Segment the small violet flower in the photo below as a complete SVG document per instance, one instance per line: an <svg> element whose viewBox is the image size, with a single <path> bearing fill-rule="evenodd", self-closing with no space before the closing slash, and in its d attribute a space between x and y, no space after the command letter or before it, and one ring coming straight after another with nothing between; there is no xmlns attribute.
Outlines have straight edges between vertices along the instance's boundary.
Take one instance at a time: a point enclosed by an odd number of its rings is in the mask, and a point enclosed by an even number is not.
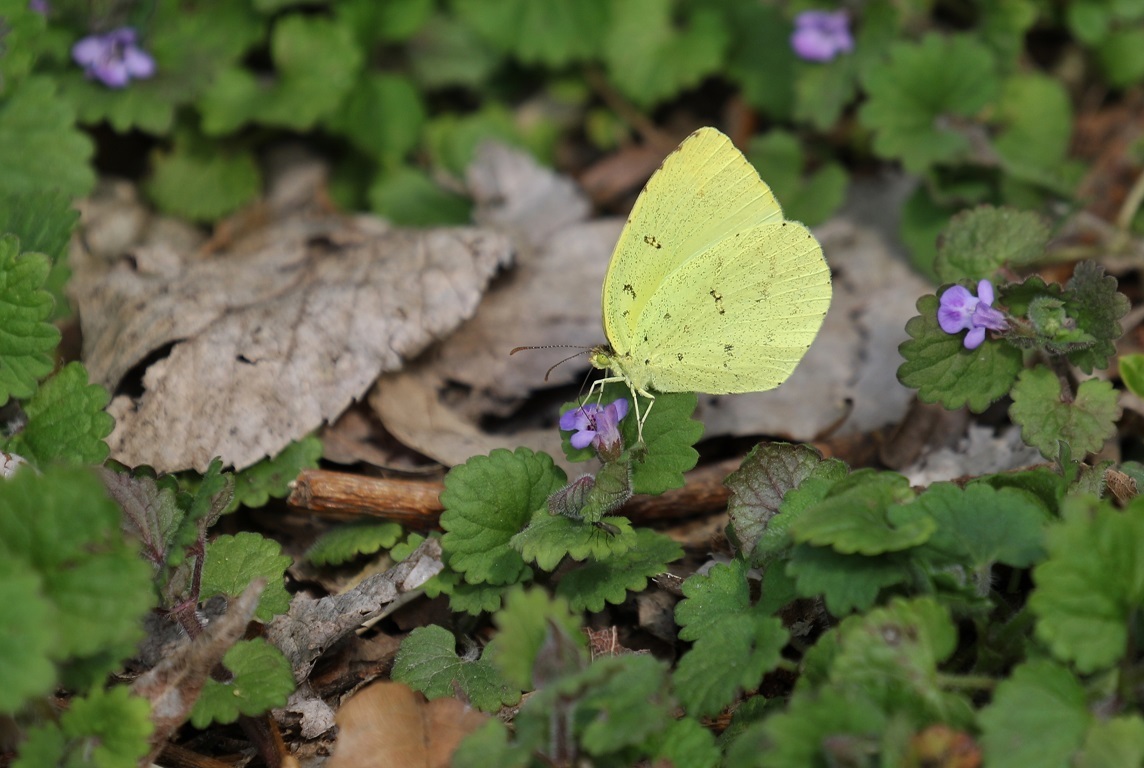
<svg viewBox="0 0 1144 768"><path fill-rule="evenodd" d="M846 11L807 11L799 14L795 19L795 28L791 38L791 46L795 53L804 60L820 62L830 61L840 54L852 51L854 47L854 42L849 29L849 19Z"/></svg>
<svg viewBox="0 0 1144 768"><path fill-rule="evenodd" d="M132 27L121 27L105 34L88 36L76 42L72 49L72 59L84 69L89 79L97 79L110 88L123 88L133 79L143 79L152 77L156 70L154 59L146 52L136 45L137 35Z"/></svg>
<svg viewBox="0 0 1144 768"><path fill-rule="evenodd" d="M994 288L988 280L981 280L978 285L978 296L976 297L965 287L956 285L945 291L941 297L937 315L939 324L945 333L955 334L963 330L969 331L964 340L965 349L975 349L984 342L986 330L1001 331L1009 328L1004 314L991 306L994 300Z"/></svg>
<svg viewBox="0 0 1144 768"><path fill-rule="evenodd" d="M575 432L570 439L571 445L578 450L592 445L599 453L612 452L620 443L619 422L628 414L629 404L626 399L621 398L605 406L589 403L566 412L559 421L559 425L562 430Z"/></svg>
<svg viewBox="0 0 1144 768"><path fill-rule="evenodd" d="M28 5L28 9L39 14L46 16L50 13L51 9L48 0L29 0Z"/></svg>

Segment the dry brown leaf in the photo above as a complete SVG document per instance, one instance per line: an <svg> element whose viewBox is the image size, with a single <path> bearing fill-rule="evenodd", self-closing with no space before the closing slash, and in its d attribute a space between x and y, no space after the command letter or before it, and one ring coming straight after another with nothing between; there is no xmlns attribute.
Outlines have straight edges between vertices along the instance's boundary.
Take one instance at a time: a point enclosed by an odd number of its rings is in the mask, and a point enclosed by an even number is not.
<svg viewBox="0 0 1144 768"><path fill-rule="evenodd" d="M457 746L464 737L481 726L489 717L455 699L443 698L428 702L423 695L399 683L376 682L360 690L340 707L336 718L339 730L334 752L326 764L326 768L447 768Z"/></svg>
<svg viewBox="0 0 1144 768"><path fill-rule="evenodd" d="M505 237L476 227L414 231L387 228L377 219L299 210L291 206L267 227L239 237L224 253L183 252L163 243L152 243L110 260L73 250L72 296L79 308L84 336L84 355L93 379L114 390L129 369L171 343L170 353L145 370L142 396L117 396L109 409L118 422L109 441L114 459L130 465L146 463L161 471L204 470L215 455L239 469L252 464L330 420L363 395L380 373L395 370L472 315L490 277L511 258Z"/></svg>

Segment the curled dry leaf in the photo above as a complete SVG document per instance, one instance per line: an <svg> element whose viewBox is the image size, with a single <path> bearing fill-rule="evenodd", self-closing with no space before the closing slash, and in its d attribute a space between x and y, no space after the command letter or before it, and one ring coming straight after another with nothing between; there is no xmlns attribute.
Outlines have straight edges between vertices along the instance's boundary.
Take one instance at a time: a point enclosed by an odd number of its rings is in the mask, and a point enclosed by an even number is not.
<svg viewBox="0 0 1144 768"><path fill-rule="evenodd" d="M161 471L204 470L214 455L239 469L254 463L337 416L384 371L393 371L473 315L491 276L511 259L507 239L476 227L411 231L386 228L378 219L290 209L278 212L272 224L239 237L224 252L180 251L162 242L142 246L111 260L73 250L72 296L79 309L84 337L84 358L94 379L114 391L128 371L170 344L169 353L146 368L140 396L118 395L109 406L118 423L109 441L114 459L130 465L146 463Z"/></svg>
<svg viewBox="0 0 1144 768"><path fill-rule="evenodd" d="M326 768L374 768L378 766L417 766L427 768L447 768L457 746L464 737L482 725L488 716L467 706L459 700L448 698L427 701L423 695L398 682L375 682L359 691L342 705L336 716L339 731L333 754L326 763Z"/></svg>

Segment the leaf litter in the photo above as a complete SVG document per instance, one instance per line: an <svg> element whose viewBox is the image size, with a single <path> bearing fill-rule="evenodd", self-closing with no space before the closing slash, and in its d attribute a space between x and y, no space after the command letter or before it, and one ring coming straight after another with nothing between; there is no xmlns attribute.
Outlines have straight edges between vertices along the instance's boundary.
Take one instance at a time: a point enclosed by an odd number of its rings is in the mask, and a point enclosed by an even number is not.
<svg viewBox="0 0 1144 768"><path fill-rule="evenodd" d="M241 470L338 416L352 401L363 396L380 373L395 370L473 315L489 279L512 259L506 237L482 228L445 228L415 231L388 227L377 217L334 214L313 203L318 189L300 184L296 175L314 173L304 164L285 168L278 184L303 188L268 202L265 225L237 234L232 242L213 252L207 243L192 250L157 237L119 251L90 253L73 248L71 295L79 310L84 338L84 355L93 379L115 392L133 368L149 361L142 375L142 394L118 393L109 409L118 423L109 440L113 458L128 465L149 464L159 471L204 470L214 456ZM136 212L119 213L114 206L108 214L126 217L128 229L139 218ZM86 212L88 220L99 211L94 205ZM143 235L162 231L144 225Z"/></svg>

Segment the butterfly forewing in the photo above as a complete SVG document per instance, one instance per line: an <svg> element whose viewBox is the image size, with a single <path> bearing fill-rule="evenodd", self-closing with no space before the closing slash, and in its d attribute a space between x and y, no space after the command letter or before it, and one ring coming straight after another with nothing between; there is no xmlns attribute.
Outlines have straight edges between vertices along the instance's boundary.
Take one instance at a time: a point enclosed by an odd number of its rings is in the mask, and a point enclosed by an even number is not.
<svg viewBox="0 0 1144 768"><path fill-rule="evenodd" d="M603 318L606 336L613 350L619 355L633 349L644 307L663 286L663 282L685 262L732 235L768 221L782 222L782 210L772 193L753 167L724 134L712 128L703 128L690 135L660 166L638 198L613 253L603 287Z"/></svg>

